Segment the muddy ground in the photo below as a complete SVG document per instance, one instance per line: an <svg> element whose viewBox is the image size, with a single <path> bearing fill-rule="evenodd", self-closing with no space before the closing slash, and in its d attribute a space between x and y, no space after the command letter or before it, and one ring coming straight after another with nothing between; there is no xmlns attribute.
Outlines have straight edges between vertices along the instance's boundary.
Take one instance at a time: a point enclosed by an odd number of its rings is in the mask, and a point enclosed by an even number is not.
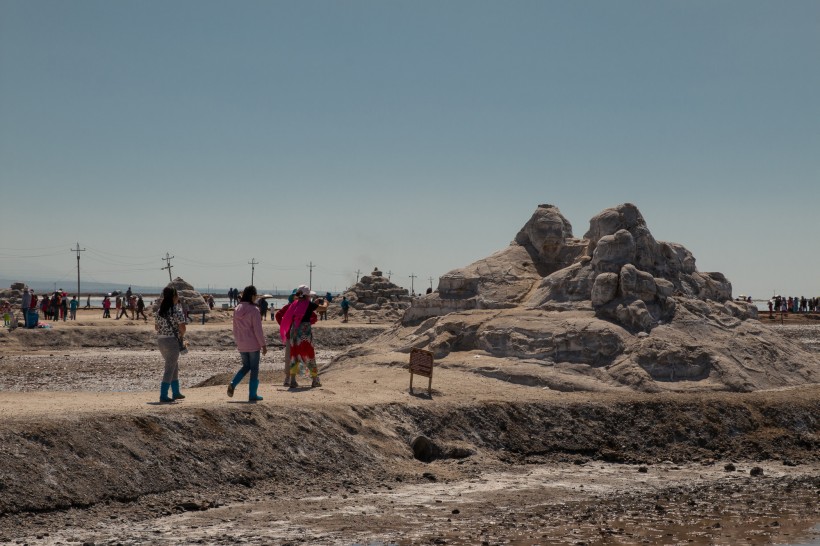
<svg viewBox="0 0 820 546"><path fill-rule="evenodd" d="M147 325L77 325L56 326L51 332L13 332L0 339L0 542L37 544L695 544L798 544L811 542L820 513L820 386L752 394L613 395L561 393L455 370L437 370L432 397L407 392L407 372L396 367L332 366L325 372L323 388L289 391L278 385L282 354L274 348L263 361L263 403L247 404L243 385L230 400L223 387L239 364L224 324L191 329L195 349L181 361L181 377L188 399L169 406L156 405L156 384L162 366ZM322 365L343 347L381 331L365 325L344 329L334 325L317 329ZM783 335L816 351L820 327L809 324L779 326ZM415 458L411 443L422 435L430 441L420 460Z"/></svg>

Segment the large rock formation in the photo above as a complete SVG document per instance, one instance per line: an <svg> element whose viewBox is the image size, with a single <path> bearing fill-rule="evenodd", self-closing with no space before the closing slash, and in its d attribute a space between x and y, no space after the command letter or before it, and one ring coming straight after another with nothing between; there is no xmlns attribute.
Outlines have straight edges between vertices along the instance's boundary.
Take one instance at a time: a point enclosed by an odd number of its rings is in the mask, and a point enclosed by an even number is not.
<svg viewBox="0 0 820 546"><path fill-rule="evenodd" d="M395 361L398 357L390 352L404 353L415 347L431 350L439 361L495 377L562 390L614 390L626 388L646 391L708 389L747 391L820 382L820 363L815 355L797 347L757 321L757 309L749 303L732 301L732 284L720 273L698 272L693 255L680 244L656 241L637 208L629 203L605 210L594 217L582 239L574 238L571 225L554 205L541 205L506 249L441 277L437 292L414 300L399 324L366 347L357 347L336 360L342 362L351 357Z"/></svg>

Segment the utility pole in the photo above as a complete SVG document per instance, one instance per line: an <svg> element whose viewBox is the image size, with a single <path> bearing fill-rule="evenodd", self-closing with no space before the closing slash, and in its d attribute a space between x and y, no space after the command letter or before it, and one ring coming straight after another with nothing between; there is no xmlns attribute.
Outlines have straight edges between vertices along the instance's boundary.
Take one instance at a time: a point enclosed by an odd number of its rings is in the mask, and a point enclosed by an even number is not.
<svg viewBox="0 0 820 546"><path fill-rule="evenodd" d="M248 264L252 266L251 286L252 285L254 284L254 276L255 266L260 262L256 262L254 257L252 259Z"/></svg>
<svg viewBox="0 0 820 546"><path fill-rule="evenodd" d="M430 283L430 288L432 291L433 285L433 280L434 280L432 276L430 277L428 277L428 279Z"/></svg>
<svg viewBox="0 0 820 546"><path fill-rule="evenodd" d="M166 266L161 268L161 270L163 270L167 269L169 274L169 282L172 282L172 275L171 271L173 266L171 264L170 260L175 258L173 257L175 256L170 256L168 252L166 252L166 257L160 259L167 262Z"/></svg>
<svg viewBox="0 0 820 546"><path fill-rule="evenodd" d="M411 295L415 295L414 288L414 279L418 277L414 274L412 272L410 276L409 276L411 279Z"/></svg>
<svg viewBox="0 0 820 546"><path fill-rule="evenodd" d="M309 289L312 289L312 271L315 266L316 268L316 265L312 264L312 260L307 267L309 268Z"/></svg>
<svg viewBox="0 0 820 546"><path fill-rule="evenodd" d="M76 252L77 256L76 255L77 261L77 297L79 303L80 295L80 252L87 250L85 249L80 249L78 241L75 249L69 249L73 252Z"/></svg>
<svg viewBox="0 0 820 546"><path fill-rule="evenodd" d="M361 273L361 271L357 269L356 274L356 283L360 282L359 281L359 277Z"/></svg>

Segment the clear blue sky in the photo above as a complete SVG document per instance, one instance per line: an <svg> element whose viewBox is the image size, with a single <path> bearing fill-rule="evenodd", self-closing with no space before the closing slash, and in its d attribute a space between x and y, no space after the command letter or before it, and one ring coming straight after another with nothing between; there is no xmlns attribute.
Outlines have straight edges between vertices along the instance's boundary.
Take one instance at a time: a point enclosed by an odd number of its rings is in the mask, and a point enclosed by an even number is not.
<svg viewBox="0 0 820 546"><path fill-rule="evenodd" d="M393 271L393 281L410 288L409 274L417 274L416 287L506 246L540 203L557 204L581 237L594 213L627 201L638 205L656 239L682 243L694 253L699 270L725 272L737 293L767 296L773 292L820 296L818 242L820 198L820 2L814 1L381 1L78 1L0 0L0 179L2 203L0 278L71 282L77 261L68 248L80 242L84 279L159 286L168 278L160 258L170 251L175 273L196 285L243 286L250 282L250 259L256 258L255 282L264 290L306 283L312 260L314 288L340 290L353 283L356 269Z"/></svg>

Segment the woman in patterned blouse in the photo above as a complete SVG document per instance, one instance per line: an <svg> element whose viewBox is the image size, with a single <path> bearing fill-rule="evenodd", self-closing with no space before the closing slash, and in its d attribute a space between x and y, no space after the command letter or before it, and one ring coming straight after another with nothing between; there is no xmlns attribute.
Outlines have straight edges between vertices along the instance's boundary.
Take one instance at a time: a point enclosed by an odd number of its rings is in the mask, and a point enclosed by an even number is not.
<svg viewBox="0 0 820 546"><path fill-rule="evenodd" d="M157 331L158 347L165 361L165 367L161 386L160 403L169 403L186 397L180 391L178 376L178 362L180 354L180 346L186 330L186 321L181 307L179 303L179 297L176 288L167 285L163 291L161 304L155 318L155 330ZM172 391L172 397L168 396L169 387Z"/></svg>

